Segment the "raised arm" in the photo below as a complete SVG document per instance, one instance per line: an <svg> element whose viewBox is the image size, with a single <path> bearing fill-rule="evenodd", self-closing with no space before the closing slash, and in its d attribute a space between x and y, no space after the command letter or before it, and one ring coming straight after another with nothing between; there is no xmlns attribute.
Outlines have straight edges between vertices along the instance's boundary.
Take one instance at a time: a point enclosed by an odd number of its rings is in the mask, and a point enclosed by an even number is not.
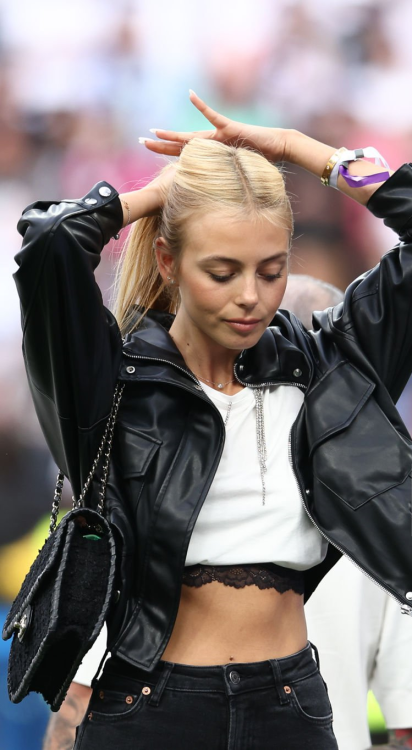
<svg viewBox="0 0 412 750"><path fill-rule="evenodd" d="M55 461L70 480L74 493L78 496L94 459L111 406L122 348L120 331L112 313L104 307L100 290L94 278L94 271L98 265L103 247L126 223L156 212L161 204L165 179L155 180L143 189L120 197L113 187L104 182L99 183L80 200L36 203L26 208L18 224L18 229L23 237L23 246L15 258L19 267L14 276L21 302L24 358L30 387L39 420Z"/></svg>
<svg viewBox="0 0 412 750"><path fill-rule="evenodd" d="M228 145L241 146L249 146L258 150L271 161L292 163L300 166L319 178L323 175L325 167L337 148L320 142L298 131L290 129L253 126L232 120L217 112L210 107L192 91L189 96L193 104L214 127L210 130L184 132L156 129L151 130L159 140L141 137L139 141L150 151L170 155L179 155L184 144L195 137L217 140ZM343 177L339 175L337 188L357 201L365 205L379 186L379 182L359 189L348 186ZM353 176L365 176L378 172L387 173L386 168L360 160L350 164L349 171Z"/></svg>
<svg viewBox="0 0 412 750"><path fill-rule="evenodd" d="M336 187L351 198L362 204L399 234L401 242L393 250L385 255L376 267L353 282L346 292L344 303L318 316L316 326L328 336L333 336L340 347L351 351L352 358L357 354L360 367L366 365L370 374L382 380L393 400L397 400L405 385L412 368L412 165L405 165L393 173L387 168L361 158L349 163L344 177L338 170ZM258 149L270 160L295 164L309 171L319 180L324 175L328 163L333 165L337 148L320 142L294 130L253 126L233 121L216 112L192 92L190 96L192 102L211 123L214 129L184 133L158 129L153 131L160 140L140 139L148 150L177 156L186 142L194 137L214 139L235 146L245 145ZM363 184L353 187L353 177L363 177L377 175L373 184ZM347 148L362 148L371 144L346 144Z"/></svg>

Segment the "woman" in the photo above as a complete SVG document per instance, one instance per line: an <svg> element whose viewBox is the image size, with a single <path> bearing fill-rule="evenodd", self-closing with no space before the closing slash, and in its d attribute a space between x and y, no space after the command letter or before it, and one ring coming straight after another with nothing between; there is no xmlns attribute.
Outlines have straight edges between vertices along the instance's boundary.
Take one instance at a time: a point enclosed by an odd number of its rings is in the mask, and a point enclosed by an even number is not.
<svg viewBox="0 0 412 750"><path fill-rule="evenodd" d="M24 239L16 279L23 306L24 354L37 413L54 456L78 495L98 449L117 379L125 385L116 425L107 495L110 518L121 544L119 600L108 621L111 659L106 663L77 736L75 748L172 748L336 748L328 695L307 639L303 603L343 551L409 612L412 586L409 512L411 443L394 405L412 369L410 335L412 251L408 233L412 179L408 164L389 177L387 169L339 151L294 131L246 126L218 115L192 93L191 98L215 129L189 135L157 130L159 141L144 141L149 150L181 157L142 190L120 195L106 183L99 183L80 201L30 206L18 224ZM287 312L277 313L286 286L292 216L282 177L271 161L288 161L303 167L359 201L400 231L402 241L376 268L349 286L344 303L317 316L312 334ZM136 222L122 266L115 318L103 305L92 273L104 244L129 222Z"/></svg>

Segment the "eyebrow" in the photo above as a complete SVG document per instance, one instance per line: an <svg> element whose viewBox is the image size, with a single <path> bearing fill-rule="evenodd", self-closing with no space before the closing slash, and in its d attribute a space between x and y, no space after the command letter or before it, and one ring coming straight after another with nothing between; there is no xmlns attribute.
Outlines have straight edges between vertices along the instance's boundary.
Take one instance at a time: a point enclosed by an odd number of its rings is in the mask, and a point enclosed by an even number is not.
<svg viewBox="0 0 412 750"><path fill-rule="evenodd" d="M229 263L241 266L242 262L234 258L230 258L223 256L219 256L209 256L200 261L201 265L211 262L218 262ZM283 258L288 256L288 252L282 250L282 252L275 254L264 259L260 261L258 265L262 265L275 260L279 260Z"/></svg>

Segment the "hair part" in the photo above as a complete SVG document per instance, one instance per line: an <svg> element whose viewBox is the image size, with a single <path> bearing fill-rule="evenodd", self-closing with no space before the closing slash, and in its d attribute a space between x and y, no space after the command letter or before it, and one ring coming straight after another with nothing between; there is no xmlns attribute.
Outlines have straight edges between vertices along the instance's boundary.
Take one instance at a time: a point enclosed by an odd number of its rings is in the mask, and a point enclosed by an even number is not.
<svg viewBox="0 0 412 750"><path fill-rule="evenodd" d="M178 310L180 299L178 288L167 285L160 274L155 253L155 242L158 237L163 237L175 262L175 270L178 271L180 254L187 243L191 220L216 212L232 218L256 220L267 219L278 227L284 228L291 237L293 230L293 215L281 171L261 154L248 148L229 146L213 140L194 138L185 145L176 164L175 176L167 196L162 212L157 216L141 218L136 222L128 237L117 268L114 297L114 310L122 335L136 328L148 310L153 309L174 313ZM140 319L136 320L136 304L141 311ZM174 163L163 168L160 173L172 167Z"/></svg>

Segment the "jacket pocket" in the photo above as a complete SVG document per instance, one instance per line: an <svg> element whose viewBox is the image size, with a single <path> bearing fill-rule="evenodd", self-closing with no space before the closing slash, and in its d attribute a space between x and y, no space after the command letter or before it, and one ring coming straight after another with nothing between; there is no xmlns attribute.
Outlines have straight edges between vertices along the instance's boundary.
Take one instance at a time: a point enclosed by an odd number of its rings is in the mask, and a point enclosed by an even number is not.
<svg viewBox="0 0 412 750"><path fill-rule="evenodd" d="M137 478L142 477L146 474L162 443L162 441L138 430L134 427L120 422L117 426L116 447L116 451L121 472L124 479Z"/></svg>
<svg viewBox="0 0 412 750"><path fill-rule="evenodd" d="M411 472L412 458L412 444L398 433L372 396L375 386L356 368L346 361L330 372L309 395L307 401L308 432L314 477L353 509L357 509L373 498L403 483Z"/></svg>

